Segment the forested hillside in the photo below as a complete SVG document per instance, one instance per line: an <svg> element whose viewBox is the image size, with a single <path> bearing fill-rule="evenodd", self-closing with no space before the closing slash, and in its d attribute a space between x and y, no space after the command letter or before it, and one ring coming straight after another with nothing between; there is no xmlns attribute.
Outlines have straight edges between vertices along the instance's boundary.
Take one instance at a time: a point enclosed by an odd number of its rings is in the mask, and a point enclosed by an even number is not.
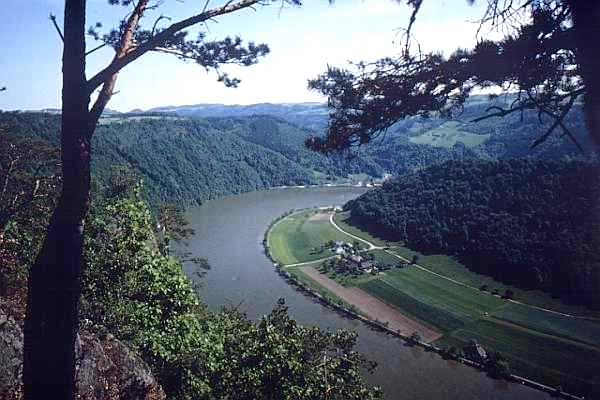
<svg viewBox="0 0 600 400"><path fill-rule="evenodd" d="M369 146L359 148L354 152L360 159L368 162L367 168L371 168L374 162L381 170L397 175L414 171L440 162L473 158L492 160L519 158L539 158L549 160L588 160L595 157L591 148L584 122L581 104L576 103L564 123L582 149L566 136L551 135L543 144L531 149L532 143L550 127L552 121L528 109L520 113L513 113L501 118L493 118L472 122L487 113L490 106L506 107L515 99L507 95L492 100L487 96L472 96L465 104L464 109L451 120L439 118L434 115L427 119L411 117L394 124L383 137L375 139ZM165 112L171 115L205 117L210 116L244 118L259 115L271 115L307 129L304 138L309 134L319 135L327 128L328 110L324 104L310 103L282 104L266 104L238 105L204 104L176 107L162 107L149 110L153 112Z"/></svg>
<svg viewBox="0 0 600 400"><path fill-rule="evenodd" d="M211 313L199 300L194 285L185 275L180 261L169 254L169 243L185 225L181 221L166 223L160 233L154 230L157 225L146 202L140 196L141 184L112 187L110 183L93 197L86 223L84 254L86 267L82 272L80 309L77 398L112 399L166 398L176 400L205 399L308 399L328 397L362 400L382 399L381 391L365 383L360 372L374 367L355 350L356 334L342 331L334 333L300 325L289 316L283 300L273 300L274 310L255 323L234 309ZM0 130L0 181L9 183L0 193L0 357L0 399L23 399L23 328L27 304L28 277L46 234L46 229L60 193L61 177L56 161L59 151L41 140L19 139ZM337 383L330 386L322 384L323 380Z"/></svg>
<svg viewBox="0 0 600 400"><path fill-rule="evenodd" d="M317 104L267 104L247 106L202 105L158 109L151 113L110 114L101 119L94 141L93 171L99 183L105 185L114 168L122 165L144 178L148 198L153 205L163 202L196 203L223 195L286 185L304 185L334 181L359 172L376 178L388 173L400 175L452 160L501 160L518 158L591 161L595 157L587 138L579 104L565 122L580 145L581 150L569 138L554 136L532 150L529 145L548 127L549 121L539 121L536 113L528 112L474 122L469 122L484 114L491 104L502 105L500 100L491 103L487 97L477 96L466 104L463 112L451 121L438 118L409 118L394 125L385 136L375 139L371 145L357 148L350 154L331 154L327 156L307 150L304 145L305 138L326 125L326 108ZM58 145L59 116L46 113L0 112L0 126L10 133L32 138L41 138ZM303 125L299 126L288 121L294 121Z"/></svg>
<svg viewBox="0 0 600 400"><path fill-rule="evenodd" d="M556 162L521 160L489 162L470 160L461 162L453 161L400 177L346 204L355 222L383 235L403 241L410 247L423 252L455 255L470 268L503 281L525 287L543 289L566 299L587 304L596 308L600 307L600 258L597 251L600 231L598 196L600 192L600 176L598 165L570 162Z"/></svg>
<svg viewBox="0 0 600 400"><path fill-rule="evenodd" d="M116 167L124 166L144 179L147 197L153 205L163 202L194 203L228 194L264 189L275 186L315 184L325 179L361 172L377 175L382 174L382 169L365 158L348 159L342 156L330 158L310 152L303 147L303 139L306 135L306 131L284 121L270 117L193 119L152 116L136 116L125 118L107 118L98 126L93 145L94 153L92 164L93 173L99 184L105 185ZM0 126L12 135L46 140L56 145L59 141L60 116L43 113L30 113L12 112L0 114Z"/></svg>
<svg viewBox="0 0 600 400"><path fill-rule="evenodd" d="M210 118L209 121L220 130L231 132L236 134L245 140L262 146L279 153L306 168L316 170L334 176L345 176L349 174L365 173L371 176L381 176L385 171L380 165L375 162L369 154L361 153L354 157L336 153L326 157L322 155L309 150L304 145L304 141L311 131L305 128L291 124L279 118L255 115L241 118Z"/></svg>

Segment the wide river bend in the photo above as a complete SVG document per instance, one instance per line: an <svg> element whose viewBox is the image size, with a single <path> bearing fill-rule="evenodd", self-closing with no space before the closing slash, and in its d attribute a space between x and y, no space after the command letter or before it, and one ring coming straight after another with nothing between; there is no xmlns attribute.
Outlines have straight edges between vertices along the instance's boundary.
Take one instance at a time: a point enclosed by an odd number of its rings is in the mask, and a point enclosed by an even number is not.
<svg viewBox="0 0 600 400"><path fill-rule="evenodd" d="M442 360L437 354L426 352L416 347L408 347L400 340L379 332L375 332L359 321L348 319L325 307L288 284L277 274L272 264L264 254L262 243L264 233L271 221L288 210L317 206L340 205L363 193L367 189L344 187L326 188L299 188L277 189L225 197L207 202L199 207L188 209L188 217L196 233L187 243L186 250L207 258L212 268L201 280L201 298L214 310L226 305L236 305L252 319L257 319L271 311L278 298L284 297L293 318L306 325L315 325L325 329L344 329L358 332L358 350L379 364L376 373L367 377L369 383L383 387L387 399L413 400L490 399L550 399L549 395L521 385L490 379L482 372L455 362ZM193 265L185 265L186 273L193 279L197 279Z"/></svg>

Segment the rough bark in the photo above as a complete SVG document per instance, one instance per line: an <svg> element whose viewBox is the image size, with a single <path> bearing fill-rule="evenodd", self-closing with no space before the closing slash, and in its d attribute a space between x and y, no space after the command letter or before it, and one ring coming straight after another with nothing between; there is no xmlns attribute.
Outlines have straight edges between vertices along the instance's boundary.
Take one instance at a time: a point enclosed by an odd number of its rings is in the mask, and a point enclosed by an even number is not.
<svg viewBox="0 0 600 400"><path fill-rule="evenodd" d="M100 335L87 331L81 331L75 344L76 363L76 390L77 398L84 400L165 400L165 394L153 375L148 366L139 356L110 334ZM0 400L22 400L23 396L22 378L23 336L21 326L21 319L12 317L16 310L11 309L11 305L4 304L0 300ZM54 398L48 395L47 399Z"/></svg>
<svg viewBox="0 0 600 400"><path fill-rule="evenodd" d="M62 99L61 148L63 183L62 192L50 222L42 248L29 274L28 287L27 312L24 333L24 368L23 375L25 399L74 399L75 387L75 341L78 328L78 307L82 261L83 235L83 225L88 206L90 187L90 143L91 133L88 118L89 95L86 90L85 65L85 0L66 0L64 18L63 80Z"/></svg>

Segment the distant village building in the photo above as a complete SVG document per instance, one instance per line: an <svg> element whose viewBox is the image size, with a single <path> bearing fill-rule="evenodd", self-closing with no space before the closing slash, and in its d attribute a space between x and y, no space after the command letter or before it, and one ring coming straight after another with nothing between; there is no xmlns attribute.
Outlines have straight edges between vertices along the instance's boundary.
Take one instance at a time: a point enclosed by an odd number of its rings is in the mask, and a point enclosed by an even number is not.
<svg viewBox="0 0 600 400"><path fill-rule="evenodd" d="M349 257L350 261L354 262L355 263L360 265L363 260L363 257L359 255L353 255Z"/></svg>
<svg viewBox="0 0 600 400"><path fill-rule="evenodd" d="M472 340L468 346L464 347L463 351L464 351L466 357L471 360L479 363L483 363L488 360L488 356L485 350L476 340Z"/></svg>
<svg viewBox="0 0 600 400"><path fill-rule="evenodd" d="M336 241L331 249L331 251L335 253L337 255L342 255L342 256L346 255L346 251L345 244L343 241Z"/></svg>
<svg viewBox="0 0 600 400"><path fill-rule="evenodd" d="M336 247L334 250L335 254L340 255L345 255L346 253L345 249L342 247Z"/></svg>
<svg viewBox="0 0 600 400"><path fill-rule="evenodd" d="M362 261L360 264L360 268L365 270L369 269L369 270L373 268L374 267L374 263L371 261Z"/></svg>

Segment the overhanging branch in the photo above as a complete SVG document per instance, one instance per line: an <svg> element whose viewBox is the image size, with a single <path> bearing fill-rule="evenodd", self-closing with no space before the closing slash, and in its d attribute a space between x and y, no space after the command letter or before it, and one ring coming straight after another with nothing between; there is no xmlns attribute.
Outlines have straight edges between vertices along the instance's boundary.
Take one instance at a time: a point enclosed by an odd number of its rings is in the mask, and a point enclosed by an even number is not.
<svg viewBox="0 0 600 400"><path fill-rule="evenodd" d="M223 6L212 9L191 17L172 24L167 28L136 47L131 49L121 56L116 56L109 65L90 79L87 84L88 92L90 94L98 87L123 68L147 52L159 47L175 34L187 28L215 17L231 13L258 4L262 4L264 0L241 0L234 3L230 1Z"/></svg>

